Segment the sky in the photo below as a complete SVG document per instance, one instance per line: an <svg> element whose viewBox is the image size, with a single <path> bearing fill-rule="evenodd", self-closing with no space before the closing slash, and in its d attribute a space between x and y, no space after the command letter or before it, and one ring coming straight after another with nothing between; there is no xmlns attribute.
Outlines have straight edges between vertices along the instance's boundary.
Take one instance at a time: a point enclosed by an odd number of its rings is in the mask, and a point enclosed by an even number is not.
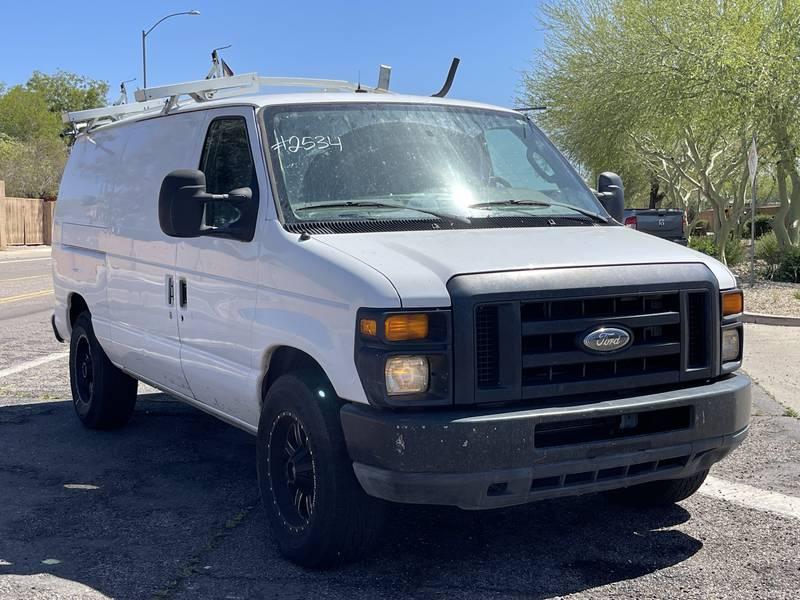
<svg viewBox="0 0 800 600"><path fill-rule="evenodd" d="M333 0L262 2L197 0L120 2L115 0L76 2L32 0L1 3L0 81L7 86L24 83L35 69L49 74L61 69L110 82L110 100L116 99L119 81L136 78L128 90L141 86L141 32L169 13L194 9L200 11L200 16L177 16L162 22L147 38L148 86L202 79L210 68L210 51L215 47L233 45L221 54L237 74L256 71L263 76L295 76L358 80L375 86L380 63L392 66L391 90L428 95L440 89L454 55L462 60L449 96L507 106L517 105L522 71L530 70L535 50L543 44L538 0L466 0L455 2L408 0L370 2Z"/></svg>

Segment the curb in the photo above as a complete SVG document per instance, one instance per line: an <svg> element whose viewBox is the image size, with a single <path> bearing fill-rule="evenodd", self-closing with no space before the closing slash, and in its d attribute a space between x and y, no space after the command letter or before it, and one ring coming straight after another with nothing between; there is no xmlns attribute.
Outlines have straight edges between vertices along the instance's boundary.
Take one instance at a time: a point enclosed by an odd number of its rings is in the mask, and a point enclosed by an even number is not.
<svg viewBox="0 0 800 600"><path fill-rule="evenodd" d="M793 317L767 314L757 313L749 313L745 312L742 319L743 323L748 323L777 326L800 327L800 317Z"/></svg>

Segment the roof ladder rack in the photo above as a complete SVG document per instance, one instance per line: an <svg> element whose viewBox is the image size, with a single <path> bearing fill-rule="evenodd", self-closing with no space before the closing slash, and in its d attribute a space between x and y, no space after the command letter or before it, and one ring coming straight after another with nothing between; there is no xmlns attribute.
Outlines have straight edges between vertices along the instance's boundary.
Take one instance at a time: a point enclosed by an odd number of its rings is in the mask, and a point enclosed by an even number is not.
<svg viewBox="0 0 800 600"><path fill-rule="evenodd" d="M65 112L61 115L63 122L73 125L73 135L83 131L88 131L97 126L137 114L156 113L167 114L178 106L178 100L183 96L187 96L197 103L249 94L257 94L261 87L291 88L296 87L332 91L388 93L391 68L381 64L377 86L373 88L343 80L290 77L260 77L257 73L235 74L218 53L227 46L212 50L212 66L205 79L142 89L135 91L135 102L128 103L126 84L131 80L121 83L120 95L114 105L94 109Z"/></svg>

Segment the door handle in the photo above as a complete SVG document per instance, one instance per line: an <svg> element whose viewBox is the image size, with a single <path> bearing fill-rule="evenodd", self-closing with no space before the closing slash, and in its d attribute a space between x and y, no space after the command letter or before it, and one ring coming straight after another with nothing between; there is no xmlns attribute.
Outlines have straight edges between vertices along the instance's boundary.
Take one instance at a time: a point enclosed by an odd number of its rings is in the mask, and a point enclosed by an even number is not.
<svg viewBox="0 0 800 600"><path fill-rule="evenodd" d="M187 305L187 282L185 278L181 277L179 280L179 306L184 309Z"/></svg>
<svg viewBox="0 0 800 600"><path fill-rule="evenodd" d="M168 306L174 306L174 278L170 274L167 278L167 296Z"/></svg>

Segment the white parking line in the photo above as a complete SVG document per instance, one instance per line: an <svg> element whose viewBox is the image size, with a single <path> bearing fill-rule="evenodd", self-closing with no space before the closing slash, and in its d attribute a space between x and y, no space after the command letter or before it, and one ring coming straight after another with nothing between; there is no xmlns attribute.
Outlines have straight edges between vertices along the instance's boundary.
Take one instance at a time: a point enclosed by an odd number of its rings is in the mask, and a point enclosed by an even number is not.
<svg viewBox="0 0 800 600"><path fill-rule="evenodd" d="M0 379L4 378L41 365L57 360L68 357L70 353L66 352L58 352L25 362L19 364L5 369L0 370Z"/></svg>
<svg viewBox="0 0 800 600"><path fill-rule="evenodd" d="M744 484L726 481L712 476L708 476L703 486L699 489L698 493L745 507L790 517L800 520L800 498L765 490Z"/></svg>
<svg viewBox="0 0 800 600"><path fill-rule="evenodd" d="M11 259L7 260L3 259L0 259L0 265L7 264L19 263L37 261L47 260L51 260L50 256L45 257L36 258L20 259Z"/></svg>

